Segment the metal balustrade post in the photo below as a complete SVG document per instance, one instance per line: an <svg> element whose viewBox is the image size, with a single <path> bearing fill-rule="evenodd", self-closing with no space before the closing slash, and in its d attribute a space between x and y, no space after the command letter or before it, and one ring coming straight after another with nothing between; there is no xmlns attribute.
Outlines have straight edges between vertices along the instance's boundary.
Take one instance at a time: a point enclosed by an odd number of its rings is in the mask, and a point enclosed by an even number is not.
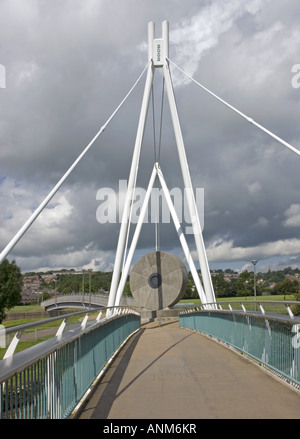
<svg viewBox="0 0 300 439"><path fill-rule="evenodd" d="M4 354L4 359L9 357L13 356L14 353L17 347L23 333L23 330L21 330L16 333L7 350L6 351L5 356Z"/></svg>

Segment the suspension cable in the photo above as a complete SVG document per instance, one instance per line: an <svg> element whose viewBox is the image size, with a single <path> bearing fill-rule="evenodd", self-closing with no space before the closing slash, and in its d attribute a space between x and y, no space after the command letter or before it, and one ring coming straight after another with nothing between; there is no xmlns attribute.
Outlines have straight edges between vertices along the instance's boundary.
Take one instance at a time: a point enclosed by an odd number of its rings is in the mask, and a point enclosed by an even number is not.
<svg viewBox="0 0 300 439"><path fill-rule="evenodd" d="M156 247L156 251L160 251L160 221L159 219L160 215L159 194L159 190L161 187L160 181L157 174L156 179L157 198L156 202L155 223L155 235ZM157 155L155 163L160 163L161 150L162 136L163 112L164 106L164 90L165 80L163 76L162 89L161 103L160 120L160 128L159 132L158 149Z"/></svg>
<svg viewBox="0 0 300 439"><path fill-rule="evenodd" d="M125 102L137 85L144 74L148 67L149 63L148 63L141 74L136 81L127 94L105 123L86 147L55 186L27 221L21 228L9 243L0 254L0 264L7 255L20 239L36 219L49 202L53 197L69 175L85 155L98 138L106 128L110 122Z"/></svg>
<svg viewBox="0 0 300 439"><path fill-rule="evenodd" d="M128 248L129 237L130 237L131 226L130 222L129 222L127 230L125 242L124 249L122 264L122 270L123 272L126 263ZM138 171L138 167L137 166L135 170L134 181L135 181L133 189L131 196L130 209L129 218L133 217L132 216L133 206L133 200L135 199L136 189L136 184ZM145 69L145 70L148 68L151 63L151 61L150 60ZM153 84L152 86L152 94L153 92ZM154 146L154 150L155 152L155 148Z"/></svg>
<svg viewBox="0 0 300 439"><path fill-rule="evenodd" d="M152 85L151 89L152 105L152 122L153 138L154 158L154 162L155 164L158 160L157 154L156 133L155 111L155 102L154 93L153 82ZM155 203L155 215L154 213L155 218L154 219L155 223L154 227L155 231L155 248L157 252L159 249L159 235L158 224L157 213L159 216L159 208L157 212L157 203ZM158 178L156 174L155 181L158 182Z"/></svg>
<svg viewBox="0 0 300 439"><path fill-rule="evenodd" d="M154 163L160 163L161 144L162 136L163 109L164 99L164 78L163 76L162 95L161 99L160 120L160 125L158 143L157 147L156 140L156 134L155 111L155 102L153 88L153 83L152 86L152 108L153 126L154 148ZM154 217L155 223L155 245L156 251L160 251L160 234L159 219L160 215L159 202L159 194L160 182L157 174L155 181L156 183L157 195L157 199L155 205L155 219Z"/></svg>
<svg viewBox="0 0 300 439"><path fill-rule="evenodd" d="M158 163L160 163L160 156L161 148L162 130L163 117L164 101L164 90L165 80L163 76L162 94L161 105L161 109L160 126L159 140L158 157Z"/></svg>
<svg viewBox="0 0 300 439"><path fill-rule="evenodd" d="M156 141L156 131L155 114L155 101L154 96L153 83L151 88L152 102L152 115L153 133L153 138L154 156L154 163L158 162L157 161L157 155L156 148L157 150Z"/></svg>
<svg viewBox="0 0 300 439"><path fill-rule="evenodd" d="M252 124L285 146L293 152L300 156L300 151L296 148L276 135L259 124L255 121L221 98L190 76L175 64L174 62L167 58L168 61L173 65L187 77L219 101L232 110Z"/></svg>

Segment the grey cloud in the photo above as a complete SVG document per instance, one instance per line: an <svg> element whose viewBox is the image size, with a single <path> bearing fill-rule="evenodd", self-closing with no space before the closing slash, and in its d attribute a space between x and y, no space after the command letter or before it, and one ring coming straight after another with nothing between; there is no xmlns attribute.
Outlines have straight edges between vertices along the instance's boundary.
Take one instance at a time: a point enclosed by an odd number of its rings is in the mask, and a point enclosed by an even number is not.
<svg viewBox="0 0 300 439"><path fill-rule="evenodd" d="M298 53L300 34L298 30L299 6L296 0L266 2L257 0L232 2L229 8L222 2L175 1L153 2L131 0L106 2L89 0L85 2L3 2L0 7L0 63L5 65L7 73L7 89L1 89L0 158L0 179L2 212L1 217L0 244L4 246L86 146L123 98L146 65L148 52L141 49L147 42L147 23L155 20L157 36L161 34L161 22L166 18L170 24L170 57L175 63L213 91L272 131L300 148L299 115L299 90L291 87L292 65L299 62ZM298 226L289 208L299 204L298 157L224 107L172 67L177 103L191 174L195 187L203 187L205 191L205 218L204 237L207 248L212 250L217 239L229 251L222 253L222 262L243 261L248 249L255 249L263 258L279 257L287 240L298 239ZM139 85L102 135L64 184L49 206L10 255L21 262L22 269L66 265L84 266L91 262L96 266L112 268L119 224L98 224L96 217L97 203L96 194L101 187L117 188L120 179L128 179L145 78ZM182 185L176 146L167 103L165 100L162 139L161 165L170 188ZM143 147L138 185L146 187L154 162L152 111L150 107ZM168 250L181 253L172 224L162 226L162 245ZM144 226L138 249L140 255L154 246L153 225ZM160 72L155 73L156 130L158 134L162 83ZM209 249L210 261L214 263L214 252ZM16 187L22 188L17 201ZM294 222L294 227L287 227L289 219Z"/></svg>

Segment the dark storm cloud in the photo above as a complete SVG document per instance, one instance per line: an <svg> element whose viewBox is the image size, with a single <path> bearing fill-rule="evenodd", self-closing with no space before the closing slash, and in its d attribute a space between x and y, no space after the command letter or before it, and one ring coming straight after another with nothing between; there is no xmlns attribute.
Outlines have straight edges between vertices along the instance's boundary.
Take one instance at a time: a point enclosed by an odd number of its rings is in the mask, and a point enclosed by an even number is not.
<svg viewBox="0 0 300 439"><path fill-rule="evenodd" d="M139 76L147 63L147 23L152 20L156 23L157 38L161 36L161 22L166 19L170 24L170 58L182 69L243 112L300 149L300 130L298 121L300 100L299 90L292 87L292 66L300 61L298 54L300 39L298 1L290 0L286 2L258 0L246 1L152 1L121 0L53 1L15 1L2 1L0 8L0 63L6 67L7 87L0 90L1 218L0 242L2 249L14 235L110 116ZM223 106L172 67L172 76L193 184L205 191L205 213L204 236L210 262L244 263L251 258L293 257L296 264L299 245L299 186L298 171L300 158ZM128 179L145 79L144 77L124 105L36 222L11 253L24 269L94 266L98 269L111 269L118 236L119 224L99 224L95 215L100 202L96 198L97 191L104 186L118 190L119 181ZM166 100L162 136L161 165L170 189L182 185L175 141ZM138 186L147 187L154 160L152 112L150 107L143 146ZM178 252L177 238L171 225L162 227L162 243L165 249ZM144 226L139 243L139 253L154 248L153 225ZM156 132L158 137L162 81L158 70L155 78Z"/></svg>

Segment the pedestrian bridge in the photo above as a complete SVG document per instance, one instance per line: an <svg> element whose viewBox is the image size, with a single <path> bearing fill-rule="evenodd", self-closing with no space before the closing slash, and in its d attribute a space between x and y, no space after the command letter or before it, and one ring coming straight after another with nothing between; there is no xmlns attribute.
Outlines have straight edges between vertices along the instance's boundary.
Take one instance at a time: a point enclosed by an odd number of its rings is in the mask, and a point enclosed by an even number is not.
<svg viewBox="0 0 300 439"><path fill-rule="evenodd" d="M292 314L278 315L265 311L266 305L262 302L258 303L264 311L247 311L244 302L241 310L229 308L230 303L218 303L218 309L198 309L181 311L178 321L151 322L141 326L140 314L131 307L105 308L83 311L7 329L6 335L15 334L0 365L0 419L51 419L72 418L107 419L112 418L137 419L269 418L300 418L299 388L300 384L300 319ZM54 321L61 323L54 336L21 352L15 353L16 346L25 332ZM68 319L85 315L78 327L68 326Z"/></svg>
<svg viewBox="0 0 300 439"><path fill-rule="evenodd" d="M107 307L108 303L108 294L73 293L68 295L57 295L53 298L41 302L41 306L48 312L68 308L74 308L95 309L99 309L99 307ZM121 305L135 306L136 302L130 297L123 296L122 298Z"/></svg>
<svg viewBox="0 0 300 439"><path fill-rule="evenodd" d="M240 309L234 309L233 304L216 302L199 221L176 105L170 73L170 64L228 108L299 156L300 151L263 127L187 75L169 59L168 24L163 22L163 39L154 39L154 22L148 25L148 62L140 77L107 121L0 254L1 263L35 221L68 177L106 128L135 88L146 70L147 75L119 236L109 298L88 294L61 296L43 303L47 310L66 308L85 308L82 311L0 330L0 344L8 347L0 364L0 419L9 419L116 418L170 419L191 418L300 418L299 392L300 380L300 319L295 316L287 302L282 303L287 309L286 315L277 315L266 310L265 303L256 301L254 310L248 311L243 302ZM165 321L163 325L152 323L141 325L141 314L128 303L121 302L125 286L155 181L161 185L182 248L202 304L201 308L180 313L177 324ZM135 191L141 150L154 76L155 68L162 71L168 99L185 189L188 193L187 202L192 220L196 251L203 282L202 286L160 165L160 145L155 146L154 166L131 243L127 248L132 211L133 195ZM34 335L37 328L52 326L59 322L54 335L29 348L16 352L24 336ZM155 249L160 241L157 227ZM73 318L80 318L79 322L74 326ZM107 377L104 384L102 378L105 373ZM158 279L159 270L154 273Z"/></svg>
<svg viewBox="0 0 300 439"><path fill-rule="evenodd" d="M130 340L122 350L107 373L106 379L102 380L87 403L82 406L78 415L80 419L184 419L192 420L215 419L299 419L300 400L298 394L266 373L266 371L251 362L244 357L200 334L180 327L178 322L163 321L160 327L158 322L147 323Z"/></svg>

